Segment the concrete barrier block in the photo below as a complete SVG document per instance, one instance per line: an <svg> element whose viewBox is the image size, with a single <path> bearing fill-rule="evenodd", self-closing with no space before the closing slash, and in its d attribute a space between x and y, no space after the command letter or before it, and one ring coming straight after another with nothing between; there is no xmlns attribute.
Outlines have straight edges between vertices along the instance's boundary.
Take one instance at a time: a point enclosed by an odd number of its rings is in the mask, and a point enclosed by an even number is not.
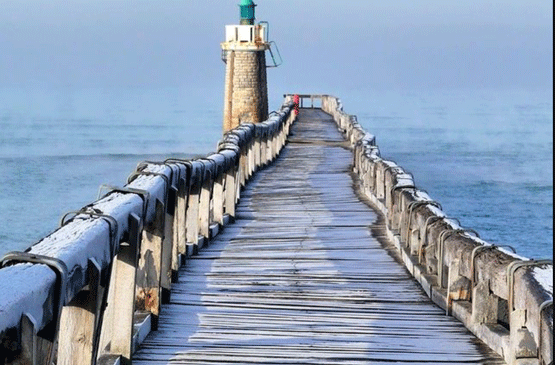
<svg viewBox="0 0 555 365"><path fill-rule="evenodd" d="M511 334L511 347L514 352L513 356L517 359L524 358L532 358L537 359L538 354L537 351L537 345L531 332L527 328L523 327L510 332Z"/></svg>
<svg viewBox="0 0 555 365"><path fill-rule="evenodd" d="M460 274L460 259L453 259L449 268L448 272L447 295L447 305L449 313L452 306L452 302L456 300L470 300L471 296L471 281L466 278Z"/></svg>
<svg viewBox="0 0 555 365"><path fill-rule="evenodd" d="M490 280L485 280L480 282L474 287L472 295L472 321L477 324L493 323L497 324L498 312L498 297L492 294L490 288Z"/></svg>
<svg viewBox="0 0 555 365"><path fill-rule="evenodd" d="M438 274L437 269L438 261L435 257L436 245L432 244L427 246L424 250L425 256L425 263L427 272L432 275L436 275Z"/></svg>
<svg viewBox="0 0 555 365"><path fill-rule="evenodd" d="M417 229L411 229L408 235L409 238L407 243L410 249L411 255L413 255L418 256L418 252L420 245L421 242L420 237L420 231L417 227Z"/></svg>

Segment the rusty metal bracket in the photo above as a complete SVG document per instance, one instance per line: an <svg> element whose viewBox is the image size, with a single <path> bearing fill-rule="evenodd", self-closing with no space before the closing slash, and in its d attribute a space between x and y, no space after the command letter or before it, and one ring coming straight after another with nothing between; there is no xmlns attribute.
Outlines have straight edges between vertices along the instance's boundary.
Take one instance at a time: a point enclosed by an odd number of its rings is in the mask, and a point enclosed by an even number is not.
<svg viewBox="0 0 555 365"><path fill-rule="evenodd" d="M410 177L413 182L415 181L414 174L412 172L408 171L405 169L403 169L403 173L401 174L405 174L410 176Z"/></svg>
<svg viewBox="0 0 555 365"><path fill-rule="evenodd" d="M414 184L412 185L405 185L397 186L399 185L394 186L390 189L390 193L392 197L394 194L397 190L408 189L412 189L417 190L417 188Z"/></svg>
<svg viewBox="0 0 555 365"><path fill-rule="evenodd" d="M408 189L412 189L417 190L417 187L414 185L405 185L401 186L393 186L390 191L390 194L393 201L394 195L394 194L397 190Z"/></svg>
<svg viewBox="0 0 555 365"><path fill-rule="evenodd" d="M431 205L436 207L442 210L442 205L437 202L431 200L428 200L424 201L415 201L410 203L408 207L409 212L409 216L407 225L406 229L407 233L407 237L405 239L406 246L408 247L408 243L410 234L410 227L412 223L412 214L414 210L421 206Z"/></svg>
<svg viewBox="0 0 555 365"><path fill-rule="evenodd" d="M471 289L473 293L476 281L475 268L475 260L480 253L485 251L487 250L491 250L495 249L495 245L481 245L476 247L472 250L471 257L470 267L471 277Z"/></svg>
<svg viewBox="0 0 555 365"><path fill-rule="evenodd" d="M511 262L507 267L507 281L509 289L509 296L508 300L509 310L511 313L514 309L514 277L516 272L519 268L528 267L537 267L551 264L552 266L554 261L549 259L545 260L536 260L532 259L526 261L518 260Z"/></svg>
<svg viewBox="0 0 555 365"><path fill-rule="evenodd" d="M131 183L140 176L151 176L160 177L164 179L165 183L164 196L165 196L164 200L164 204L168 205L167 204L169 197L169 193L171 185L170 178L164 174L162 173L151 172L145 171L136 171L129 176L127 180L127 184Z"/></svg>
<svg viewBox="0 0 555 365"><path fill-rule="evenodd" d="M119 242L116 242L119 229L118 221L113 217L109 215L105 214L101 211L97 209L87 206L78 211L72 211L67 213L63 215L60 221L60 227L64 226L75 219L80 215L86 215L92 218L98 218L102 219L107 222L109 226L110 234L111 249L112 257L115 256ZM67 218L72 215L71 219L66 221Z"/></svg>
<svg viewBox="0 0 555 365"><path fill-rule="evenodd" d="M169 188L169 192L167 200L167 205L166 212L172 216L174 216L177 208L177 197L179 189L179 181L181 177L180 168L177 164L168 164L164 163L164 165L171 169L171 173L170 178L171 184Z"/></svg>
<svg viewBox="0 0 555 365"><path fill-rule="evenodd" d="M440 235L440 252L438 260L438 273L440 280L440 288L443 288L442 278L443 274L443 266L444 248L446 239L450 237L455 234L465 234L470 233L474 234L477 238L481 238L478 232L473 229L467 228L459 228L461 229L456 229L443 231Z"/></svg>
<svg viewBox="0 0 555 365"><path fill-rule="evenodd" d="M164 174L162 173L151 172L142 170L143 171L136 171L129 176L126 183L130 184L140 176L151 176L162 177L165 181L167 186L171 185L170 184L170 178Z"/></svg>
<svg viewBox="0 0 555 365"><path fill-rule="evenodd" d="M212 222L212 217L211 219L212 212L212 204L211 204L213 197L214 183L215 185L216 176L213 176L214 168L217 167L217 163L213 160L211 160L207 158L203 158L198 160L198 161L204 165L204 172L208 171L210 175L209 183L210 191L209 199L210 201L209 205L211 208L208 210L210 211L209 224L213 223ZM205 182L203 178L203 190L204 188L204 184L206 181Z"/></svg>
<svg viewBox="0 0 555 365"><path fill-rule="evenodd" d="M169 158L165 160L164 163L165 164L171 168L170 164L177 164L185 166L188 169L191 163L191 160L187 159L173 158ZM182 171L177 171L179 172L177 182L178 180L178 185L180 179L183 179L181 172ZM176 188L178 187L176 186L175 186Z"/></svg>
<svg viewBox="0 0 555 365"><path fill-rule="evenodd" d="M145 169L149 164L153 165L164 166L168 167L171 171L171 174L169 178L172 186L176 186L173 183L174 179L174 175L175 175L179 173L179 168L176 166L172 166L172 164L165 162L168 160L164 161L152 161L147 160L140 162L136 167L135 172L139 172L144 171L144 167Z"/></svg>
<svg viewBox="0 0 555 365"><path fill-rule="evenodd" d="M430 205L434 206L441 210L443 210L443 209L440 203L437 202L432 200L425 200L423 201L415 201L410 203L408 207L410 214L412 214L413 210L416 209L421 206Z"/></svg>
<svg viewBox="0 0 555 365"><path fill-rule="evenodd" d="M457 218L453 218L445 216L432 216L428 217L425 223L424 230L424 240L420 239L420 244L418 249L419 257L419 263L421 263L422 259L422 249L427 246L428 246L428 228L432 225L437 223L443 220L454 220L458 222L460 227L460 222Z"/></svg>
<svg viewBox="0 0 555 365"><path fill-rule="evenodd" d="M107 305L108 295L108 283L105 285L102 284L102 270L100 264L93 258L89 258L88 263L88 283L89 289L92 294L92 298L95 302L95 312L93 348L92 351L93 364L96 364L96 359L99 351L100 333L103 319L104 311ZM109 272L111 272L113 261L111 260L109 267ZM104 286L104 292L100 289Z"/></svg>
<svg viewBox="0 0 555 365"><path fill-rule="evenodd" d="M437 269L438 275L438 283L440 288L443 288L443 278L444 248L445 240L453 235L462 233L466 233L466 229L459 228L457 229L448 229L440 233L439 240L439 251L437 259L438 259Z"/></svg>
<svg viewBox="0 0 555 365"><path fill-rule="evenodd" d="M103 190L107 190L107 193L103 196L105 196L113 192L117 192L125 194L134 194L138 195L142 198L143 202L143 214L142 216L143 220L146 220L148 210L148 206L150 197L150 192L145 190L127 187L120 187L109 185L103 184L99 187L98 198L99 200L102 195Z"/></svg>
<svg viewBox="0 0 555 365"><path fill-rule="evenodd" d="M20 328L21 354L29 361L29 365L39 365L39 354L37 350L38 344L37 345L38 340L37 336L39 331L36 319L30 314L30 313L26 312L22 314L20 321ZM52 359L52 352L51 352L47 361L49 364Z"/></svg>
<svg viewBox="0 0 555 365"><path fill-rule="evenodd" d="M54 326L52 333L48 333L54 344L56 342L59 331L60 320L62 308L66 303L65 302L66 288L69 275L69 271L65 263L61 260L56 258L24 252L15 251L5 254L0 260L0 268L17 264L27 263L34 264L42 264L48 266L56 274L58 294L57 299L58 304L53 314ZM49 357L53 360L54 356L55 346L52 347Z"/></svg>
<svg viewBox="0 0 555 365"><path fill-rule="evenodd" d="M414 185L403 185L401 186L393 186L390 191L391 195L398 190L405 189L416 189L418 188Z"/></svg>
<svg viewBox="0 0 555 365"><path fill-rule="evenodd" d="M189 159L171 158L169 158L164 161L164 164L176 163L181 164L187 164L191 162L191 160Z"/></svg>
<svg viewBox="0 0 555 365"><path fill-rule="evenodd" d="M403 167L398 166L396 162L391 160L386 161L389 162L391 162L395 164L394 166L390 166L386 167L383 171L384 177L385 179L385 173L389 171L395 169L400 170L397 172L403 172L405 171L401 168ZM385 160L384 161L385 163Z"/></svg>
<svg viewBox="0 0 555 365"><path fill-rule="evenodd" d="M162 166L166 165L164 162L160 161L145 160L138 163L135 169L136 172L141 171L150 164L153 165L157 165Z"/></svg>
<svg viewBox="0 0 555 365"><path fill-rule="evenodd" d="M437 223L443 220L446 217L432 216L431 216L427 218L427 219L424 226L424 238L420 240L420 243L418 248L419 260L419 264L423 263L422 262L423 252L422 254L423 248L428 246L428 228L432 225Z"/></svg>

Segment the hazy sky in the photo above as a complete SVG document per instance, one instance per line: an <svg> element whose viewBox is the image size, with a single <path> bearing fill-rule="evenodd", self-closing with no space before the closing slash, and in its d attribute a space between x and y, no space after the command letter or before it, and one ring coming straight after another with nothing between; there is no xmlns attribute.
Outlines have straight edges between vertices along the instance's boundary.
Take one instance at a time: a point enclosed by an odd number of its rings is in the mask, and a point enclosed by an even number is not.
<svg viewBox="0 0 555 365"><path fill-rule="evenodd" d="M406 0L384 1L362 0L258 0L257 19L270 21L270 37L277 42L284 60L283 67L269 71L270 82L279 89L290 91L328 91L335 88L390 88L471 87L552 89L553 80L552 67L553 4L551 0ZM0 0L0 86L40 86L109 87L113 86L223 88L224 65L220 59L220 43L224 37L224 25L238 23L238 0Z"/></svg>

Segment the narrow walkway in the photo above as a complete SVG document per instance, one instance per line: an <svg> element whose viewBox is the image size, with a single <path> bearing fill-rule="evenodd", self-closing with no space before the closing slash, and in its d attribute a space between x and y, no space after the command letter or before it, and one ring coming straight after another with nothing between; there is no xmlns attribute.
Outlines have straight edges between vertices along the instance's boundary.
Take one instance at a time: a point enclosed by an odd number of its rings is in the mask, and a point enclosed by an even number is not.
<svg viewBox="0 0 555 365"><path fill-rule="evenodd" d="M356 196L349 170L352 156L330 117L319 110L301 110L300 118L294 127L290 141L275 164L256 176L242 195L236 223L226 228L213 244L191 259L180 272L179 283L174 286L171 303L163 308L158 332L152 332L134 357L134 364L373 364L398 362L416 364L503 364L499 357L479 343L461 324L433 305L400 263L395 261L372 234L380 229L379 216Z"/></svg>

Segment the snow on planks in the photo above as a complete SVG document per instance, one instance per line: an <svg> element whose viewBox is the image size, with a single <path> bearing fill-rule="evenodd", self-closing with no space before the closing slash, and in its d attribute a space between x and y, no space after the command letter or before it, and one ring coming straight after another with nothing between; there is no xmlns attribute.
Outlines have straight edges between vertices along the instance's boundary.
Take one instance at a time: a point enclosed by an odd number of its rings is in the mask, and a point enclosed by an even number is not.
<svg viewBox="0 0 555 365"><path fill-rule="evenodd" d="M379 228L378 215L356 196L349 170L352 157L330 117L319 110L301 110L300 117L282 154L274 164L256 176L243 193L235 224L231 225L196 257L191 258L180 272L179 283L174 285L170 304L163 307L158 331L151 333L134 357L134 364L373 364L396 362L416 364L503 364L502 360L475 339L464 326L433 305L405 269L392 258L372 234L372 228Z"/></svg>

